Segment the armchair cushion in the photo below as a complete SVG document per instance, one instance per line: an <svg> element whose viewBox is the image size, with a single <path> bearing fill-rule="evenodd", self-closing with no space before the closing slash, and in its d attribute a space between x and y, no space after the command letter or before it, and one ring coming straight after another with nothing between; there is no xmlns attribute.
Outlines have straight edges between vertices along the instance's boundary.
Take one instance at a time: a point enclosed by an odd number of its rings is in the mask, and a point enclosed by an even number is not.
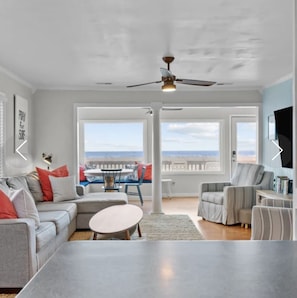
<svg viewBox="0 0 297 298"><path fill-rule="evenodd" d="M238 163L234 174L231 180L231 184L241 186L256 185L260 183L263 177L264 169L265 168L261 165L253 164L248 164Z"/></svg>
<svg viewBox="0 0 297 298"><path fill-rule="evenodd" d="M214 204L223 205L224 193L225 192L204 192L202 195L202 200L206 202L209 202Z"/></svg>

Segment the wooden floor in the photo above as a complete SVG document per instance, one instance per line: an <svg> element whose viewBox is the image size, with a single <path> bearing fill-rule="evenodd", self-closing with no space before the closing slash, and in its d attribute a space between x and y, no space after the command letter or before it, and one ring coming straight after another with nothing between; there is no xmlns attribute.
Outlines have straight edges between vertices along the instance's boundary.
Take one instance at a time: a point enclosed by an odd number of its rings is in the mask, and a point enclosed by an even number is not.
<svg viewBox="0 0 297 298"><path fill-rule="evenodd" d="M220 224L209 222L197 216L198 203L198 199L195 197L185 198L163 198L162 203L162 211L166 214L188 214L191 218L196 226L200 231L203 235L206 240L249 240L251 236L251 229L241 228L240 224L232 226L225 226ZM144 200L143 212L147 214L151 212L152 208L152 204L150 200ZM139 200L129 198L129 204L135 204L140 206Z"/></svg>

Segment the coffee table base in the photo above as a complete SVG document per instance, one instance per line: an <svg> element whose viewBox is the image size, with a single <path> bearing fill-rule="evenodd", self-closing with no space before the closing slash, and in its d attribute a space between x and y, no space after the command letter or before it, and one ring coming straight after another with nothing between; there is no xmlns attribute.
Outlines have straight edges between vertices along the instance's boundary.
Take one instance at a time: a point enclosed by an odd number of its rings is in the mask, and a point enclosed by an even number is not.
<svg viewBox="0 0 297 298"><path fill-rule="evenodd" d="M109 235L111 239L114 238L127 240L131 240L131 236L134 232L134 231L133 227L132 229L125 230L124 232L119 232L111 234L102 234L97 232L93 232L93 240L100 240L102 239L98 239L99 234L100 235L104 237L104 240L106 236L109 240ZM139 224L137 224L137 229L138 235L141 239L142 235L141 229ZM133 231L131 234L130 230L132 230ZM117 236L118 234L118 238ZM123 236L125 237L122 237Z"/></svg>

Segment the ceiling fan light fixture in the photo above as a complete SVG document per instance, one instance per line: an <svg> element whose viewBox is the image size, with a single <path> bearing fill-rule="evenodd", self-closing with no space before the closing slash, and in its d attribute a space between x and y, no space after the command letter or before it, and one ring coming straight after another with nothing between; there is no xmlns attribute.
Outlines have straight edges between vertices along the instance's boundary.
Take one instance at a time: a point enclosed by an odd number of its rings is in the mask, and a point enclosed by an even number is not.
<svg viewBox="0 0 297 298"><path fill-rule="evenodd" d="M165 92L172 92L176 90L176 86L172 81L168 82L165 81L163 86L162 87L162 91Z"/></svg>

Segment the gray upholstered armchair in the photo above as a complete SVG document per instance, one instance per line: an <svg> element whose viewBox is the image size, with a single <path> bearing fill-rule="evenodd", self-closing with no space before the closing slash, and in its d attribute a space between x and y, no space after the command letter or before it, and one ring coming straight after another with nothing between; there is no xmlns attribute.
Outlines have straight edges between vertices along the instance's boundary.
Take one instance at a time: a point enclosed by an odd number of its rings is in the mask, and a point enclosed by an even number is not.
<svg viewBox="0 0 297 298"><path fill-rule="evenodd" d="M293 230L293 217L292 213L293 201L289 199L275 199L263 198L261 201L261 205L253 207L252 212L252 229L251 240L292 240Z"/></svg>
<svg viewBox="0 0 297 298"><path fill-rule="evenodd" d="M262 165L238 163L234 174L230 182L221 182L201 183L201 191L198 209L198 216L199 216L206 220L218 223L222 223L225 225L230 225L239 223L239 209L251 209L256 203L256 189L272 189L274 173L265 171Z"/></svg>

